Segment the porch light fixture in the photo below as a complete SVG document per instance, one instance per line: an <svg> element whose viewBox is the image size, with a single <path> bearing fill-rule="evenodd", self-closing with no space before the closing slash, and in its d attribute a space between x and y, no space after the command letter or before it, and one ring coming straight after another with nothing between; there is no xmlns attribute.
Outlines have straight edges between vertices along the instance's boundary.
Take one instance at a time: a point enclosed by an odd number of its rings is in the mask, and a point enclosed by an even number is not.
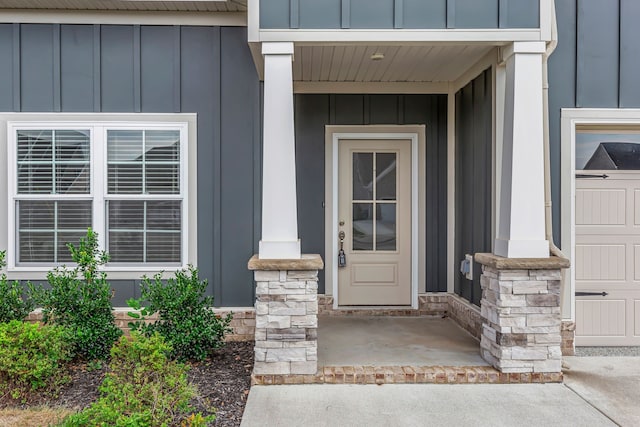
<svg viewBox="0 0 640 427"><path fill-rule="evenodd" d="M376 52L370 56L370 59L374 61L378 61L384 59L385 57L384 53Z"/></svg>

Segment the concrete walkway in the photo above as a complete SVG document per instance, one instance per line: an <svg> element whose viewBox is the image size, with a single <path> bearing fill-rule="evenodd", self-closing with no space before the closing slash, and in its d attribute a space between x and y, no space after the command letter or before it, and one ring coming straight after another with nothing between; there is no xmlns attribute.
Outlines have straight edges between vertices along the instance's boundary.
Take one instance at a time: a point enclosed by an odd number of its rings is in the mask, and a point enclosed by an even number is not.
<svg viewBox="0 0 640 427"><path fill-rule="evenodd" d="M478 341L449 318L444 319L435 316L421 317L351 316L320 316L318 320L318 366L351 366L355 365L374 366L486 366L489 365L481 358Z"/></svg>
<svg viewBox="0 0 640 427"><path fill-rule="evenodd" d="M241 426L245 427L336 426L477 426L590 426L614 426L613 422L563 384L498 385L408 385L317 385L255 386L251 389Z"/></svg>
<svg viewBox="0 0 640 427"><path fill-rule="evenodd" d="M606 426L616 425L634 427L640 424L640 357L564 357L565 384L462 385L402 384L394 385L325 385L252 387L242 422L242 427L265 426L439 426Z"/></svg>
<svg viewBox="0 0 640 427"><path fill-rule="evenodd" d="M640 426L640 357L564 357L565 372L565 385L620 425L625 426Z"/></svg>

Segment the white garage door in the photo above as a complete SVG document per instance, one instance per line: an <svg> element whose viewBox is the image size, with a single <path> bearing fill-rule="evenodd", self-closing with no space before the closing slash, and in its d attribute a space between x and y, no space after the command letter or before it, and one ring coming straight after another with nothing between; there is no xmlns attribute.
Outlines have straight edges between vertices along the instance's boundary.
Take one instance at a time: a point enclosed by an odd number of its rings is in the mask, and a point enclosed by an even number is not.
<svg viewBox="0 0 640 427"><path fill-rule="evenodd" d="M576 235L575 262L576 296L576 346L621 346L640 345L640 171L601 171L589 170L579 172L576 176L576 209L575 213ZM606 174L607 178L599 177Z"/></svg>

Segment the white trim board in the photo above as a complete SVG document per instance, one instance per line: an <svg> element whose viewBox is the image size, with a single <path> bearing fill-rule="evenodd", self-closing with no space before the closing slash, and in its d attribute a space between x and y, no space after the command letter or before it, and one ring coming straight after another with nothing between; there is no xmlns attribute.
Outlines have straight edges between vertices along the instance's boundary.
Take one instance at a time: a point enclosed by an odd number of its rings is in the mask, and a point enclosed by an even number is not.
<svg viewBox="0 0 640 427"><path fill-rule="evenodd" d="M258 34L258 40L249 40L262 42L279 41L308 42L351 42L378 43L427 42L464 43L472 42L487 43L498 45L519 41L542 41L540 29L422 29L418 30L412 29L384 29L370 30L348 29L323 30L277 29L259 29Z"/></svg>
<svg viewBox="0 0 640 427"><path fill-rule="evenodd" d="M444 94L448 93L449 86L448 82L312 82L294 81L294 93L307 94L333 94L340 93L363 94Z"/></svg>
<svg viewBox="0 0 640 427"><path fill-rule="evenodd" d="M575 147L576 127L583 125L609 126L640 125L640 109L586 109L566 108L561 110L561 193L560 197L561 203L561 244L563 253L570 259L571 265L568 276L569 286L564 289L564 301L562 309L563 320L575 321L575 202Z"/></svg>
<svg viewBox="0 0 640 427"><path fill-rule="evenodd" d="M456 208L455 204L456 170L456 161L455 157L456 141L456 104L455 102L456 92L451 89L447 98L447 266L446 270L447 282L447 292L451 293L455 293L455 277L457 270L453 267L455 264L455 235L456 227L455 216Z"/></svg>
<svg viewBox="0 0 640 427"><path fill-rule="evenodd" d="M247 15L243 12L171 12L149 11L103 11L45 10L17 9L5 9L0 11L0 23L85 24L116 24L165 25L227 26L247 26Z"/></svg>
<svg viewBox="0 0 640 427"><path fill-rule="evenodd" d="M325 294L330 289L334 298L334 309L338 309L338 268L335 262L338 255L338 145L341 139L367 139L374 140L407 139L411 140L411 183L412 240L411 281L411 308L418 309L418 302L419 282L423 287L425 283L424 262L418 262L426 256L426 247L424 235L424 224L426 220L425 191L426 180L425 171L426 158L425 153L425 125L374 126L325 126L325 197L326 201L325 226Z"/></svg>

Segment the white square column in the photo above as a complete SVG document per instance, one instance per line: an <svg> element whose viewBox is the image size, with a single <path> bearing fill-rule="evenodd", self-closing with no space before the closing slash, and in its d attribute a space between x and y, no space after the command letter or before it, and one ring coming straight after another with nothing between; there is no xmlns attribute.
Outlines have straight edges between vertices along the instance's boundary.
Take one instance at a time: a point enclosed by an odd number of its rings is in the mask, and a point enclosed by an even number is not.
<svg viewBox="0 0 640 427"><path fill-rule="evenodd" d="M295 148L292 63L294 50L293 42L274 42L272 43L263 43L262 50L264 58L264 115L263 138L262 238L259 244L259 259L300 259L301 255L300 242L298 238L297 215Z"/></svg>
<svg viewBox="0 0 640 427"><path fill-rule="evenodd" d="M549 245L545 237L544 190L543 115L542 76L542 61L546 46L544 42L516 42L505 49L503 59L506 63L506 77L502 163L500 182L500 197L498 234L495 243L495 254L506 258L549 258Z"/></svg>

